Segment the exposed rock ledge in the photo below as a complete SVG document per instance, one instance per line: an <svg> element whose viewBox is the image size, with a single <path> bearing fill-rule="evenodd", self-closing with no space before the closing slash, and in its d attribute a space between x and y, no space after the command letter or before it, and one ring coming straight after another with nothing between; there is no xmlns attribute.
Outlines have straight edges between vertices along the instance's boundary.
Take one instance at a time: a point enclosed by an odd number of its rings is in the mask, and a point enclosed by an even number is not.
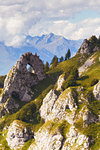
<svg viewBox="0 0 100 150"><path fill-rule="evenodd" d="M6 103L8 100L13 101L16 99L16 100L25 101L29 101L31 100L34 93L33 92L31 89L31 87L39 82L39 81L44 79L45 77L45 75L43 69L43 63L36 54L34 55L31 54L33 53L28 52L24 54L23 54L12 69L11 69L7 75L7 76L4 82L4 88L2 93L0 97L0 102L2 107L3 105L4 109L1 111L9 113L11 109L10 108L11 106L9 105L5 106L4 105L6 105ZM29 64L32 68L34 72L35 73L30 73L27 69L27 64ZM16 101L15 103L15 111L16 109ZM1 113L1 115L0 116L5 115ZM8 104L12 102L7 103ZM7 107L7 111L6 109Z"/></svg>
<svg viewBox="0 0 100 150"><path fill-rule="evenodd" d="M28 127L22 122L18 120L16 120L9 126L6 140L7 140L8 144L9 145L11 149L15 149L20 148L24 145L24 143L32 138L33 138L33 133L29 127Z"/></svg>
<svg viewBox="0 0 100 150"><path fill-rule="evenodd" d="M82 134L79 132L78 131L75 127L76 126L71 126L65 136L67 137L65 139L59 130L59 128L55 129L57 130L51 131L50 130L50 124L46 126L46 129L45 126L40 129L35 135L35 142L31 144L28 150L72 150L76 149L83 150L88 150L89 148L89 138L83 134Z"/></svg>
<svg viewBox="0 0 100 150"><path fill-rule="evenodd" d="M95 54L93 55L87 59L87 61L78 69L79 75L79 77L82 73L86 73L86 72L89 68L91 66L95 63L94 59L95 61Z"/></svg>
<svg viewBox="0 0 100 150"><path fill-rule="evenodd" d="M93 93L94 95L97 100L100 100L100 80L94 87Z"/></svg>

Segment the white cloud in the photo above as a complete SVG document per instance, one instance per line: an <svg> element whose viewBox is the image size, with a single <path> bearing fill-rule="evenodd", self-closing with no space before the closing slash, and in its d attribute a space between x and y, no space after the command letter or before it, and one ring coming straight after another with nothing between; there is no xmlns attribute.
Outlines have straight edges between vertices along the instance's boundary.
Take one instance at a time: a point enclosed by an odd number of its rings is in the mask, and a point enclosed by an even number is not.
<svg viewBox="0 0 100 150"><path fill-rule="evenodd" d="M55 32L53 33L58 34L66 37L66 38L75 40L87 38L93 35L95 35L99 36L100 30L100 18L95 18L97 19L87 19L77 23L72 23L66 20L53 21L41 22L38 23L30 29L30 35L34 36L37 35L46 34L51 32Z"/></svg>
<svg viewBox="0 0 100 150"><path fill-rule="evenodd" d="M4 1L0 0L0 41L5 41L6 45L10 45L17 46L21 44L24 39L25 36L29 34L34 35L42 34L43 33L54 32L54 33L63 35L68 38L75 39L77 39L87 37L92 35L90 34L94 34L98 35L100 28L99 26L100 24L99 18L93 20L91 19L82 21L75 24L68 21L68 18L74 16L82 10L87 10L87 9L91 10L95 10L99 12L100 12L100 1L96 0L89 0L86 2L83 0L75 0L71 1L67 0L39 0L15 0L17 1L11 0L6 0Z"/></svg>

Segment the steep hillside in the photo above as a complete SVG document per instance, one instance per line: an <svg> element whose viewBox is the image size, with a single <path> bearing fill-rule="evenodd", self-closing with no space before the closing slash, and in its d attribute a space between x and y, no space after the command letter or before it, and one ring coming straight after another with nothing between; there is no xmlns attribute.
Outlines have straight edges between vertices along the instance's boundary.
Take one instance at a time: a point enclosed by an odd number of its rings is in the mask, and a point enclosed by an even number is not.
<svg viewBox="0 0 100 150"><path fill-rule="evenodd" d="M72 58L63 62L59 63L55 68L51 69L45 74L43 72L42 63L40 59L37 59L36 64L31 62L32 61L38 57L28 53L24 54L10 71L7 76L4 83L4 87L1 91L0 104L1 105L0 110L0 133L0 148L6 150L14 149L31 150L95 150L100 150L100 41L93 36L88 40L84 40L79 50L76 55ZM28 72L25 68L26 64L30 64L34 70L34 74ZM27 91L27 96L24 97L23 89ZM26 101L26 97L30 97ZM29 81L31 83L28 85ZM28 86L31 84L33 86ZM42 78L40 78L42 74Z"/></svg>

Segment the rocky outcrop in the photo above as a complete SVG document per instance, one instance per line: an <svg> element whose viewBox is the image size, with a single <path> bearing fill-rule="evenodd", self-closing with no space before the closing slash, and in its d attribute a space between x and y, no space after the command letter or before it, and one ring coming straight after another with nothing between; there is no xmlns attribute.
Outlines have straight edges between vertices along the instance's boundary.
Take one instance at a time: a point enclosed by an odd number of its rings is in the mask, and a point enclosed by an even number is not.
<svg viewBox="0 0 100 150"><path fill-rule="evenodd" d="M89 138L83 134L82 134L79 132L78 131L75 127L76 126L71 126L69 130L69 132L70 133L66 134L66 139L64 143L64 145L62 149L63 150L73 150L77 149L82 150L88 150L89 148Z"/></svg>
<svg viewBox="0 0 100 150"><path fill-rule="evenodd" d="M66 78L65 79L65 74L61 74L63 75L60 75L57 81L57 89L55 90L62 90L62 86Z"/></svg>
<svg viewBox="0 0 100 150"><path fill-rule="evenodd" d="M60 150L62 146L63 137L59 131L55 131L50 133L49 129L46 129L49 128L47 125L47 128L44 128L46 127L40 129L35 135L35 142L31 144L28 150Z"/></svg>
<svg viewBox="0 0 100 150"><path fill-rule="evenodd" d="M42 105L40 109L40 114L42 118L43 115L44 119L46 120L44 121L51 120L55 120L57 118L59 120L64 119L68 121L69 123L73 123L74 122L75 112L77 108L77 106L74 96L75 98L75 92L70 88L67 89L62 93L60 95L57 100L57 95L56 97L55 95L56 99L46 99L48 98L48 94L46 97L43 101L43 105L44 103L45 104L45 101L49 101L48 105L49 104L51 104L50 107L51 108L53 109L49 109L49 114L47 109L45 106L45 105L44 106ZM43 113L44 111L45 113L45 118L43 114ZM67 116L66 114L67 112Z"/></svg>
<svg viewBox="0 0 100 150"><path fill-rule="evenodd" d="M99 48L97 46L96 47L92 41L91 43L92 36L89 40L85 39L82 44L79 50L79 53L84 54L84 53L89 54L93 53L94 52L98 51Z"/></svg>
<svg viewBox="0 0 100 150"><path fill-rule="evenodd" d="M85 63L78 69L79 75L79 76L83 74L81 73L86 73L87 71L90 67L91 66L95 63L94 59L95 61L95 54L93 55L87 59Z"/></svg>
<svg viewBox="0 0 100 150"><path fill-rule="evenodd" d="M26 141L31 140L29 139L33 138L33 133L30 128L25 125L26 124L20 121L16 120L9 126L6 141L7 139L8 145L9 145L11 149L16 149L22 147Z"/></svg>
<svg viewBox="0 0 100 150"><path fill-rule="evenodd" d="M100 100L100 81L94 86L93 93L94 95L97 100Z"/></svg>
<svg viewBox="0 0 100 150"><path fill-rule="evenodd" d="M92 123L96 123L98 121L98 117L90 111L87 107L88 106L83 106L83 107L79 113L78 118L81 118L81 116L84 123L84 125L88 125Z"/></svg>
<svg viewBox="0 0 100 150"><path fill-rule="evenodd" d="M6 101L10 98L10 102L12 98L12 101L16 99L18 102L18 100L23 101L29 101L31 100L34 93L33 92L31 89L32 86L37 84L39 81L44 79L45 77L45 75L43 71L43 63L36 54L34 55L31 54L33 53L28 52L24 54L23 54L12 69L11 69L7 75L7 76L4 82L4 88L2 93L0 97L0 101L1 105L5 105ZM27 64L29 64L32 68L34 73L29 72L27 69ZM10 112L10 105L7 105L8 112ZM16 110L16 107L15 108Z"/></svg>
<svg viewBox="0 0 100 150"><path fill-rule="evenodd" d="M68 127L68 131L64 133L65 135L66 136L62 135L62 133L59 129L59 127L56 127L55 130L52 130L52 126L51 128L49 121L48 124L49 125L44 126L35 134L34 139L35 137L35 142L31 144L28 150L46 150L44 149L49 150L72 150L77 149L84 150L82 149L86 150L89 150L89 138L83 134L82 134L77 130L75 126Z"/></svg>
<svg viewBox="0 0 100 150"><path fill-rule="evenodd" d="M43 103L40 109L40 113L42 118L46 120L47 116L49 115L52 110L55 103L58 98L59 95L56 90L50 90L50 91L43 100Z"/></svg>

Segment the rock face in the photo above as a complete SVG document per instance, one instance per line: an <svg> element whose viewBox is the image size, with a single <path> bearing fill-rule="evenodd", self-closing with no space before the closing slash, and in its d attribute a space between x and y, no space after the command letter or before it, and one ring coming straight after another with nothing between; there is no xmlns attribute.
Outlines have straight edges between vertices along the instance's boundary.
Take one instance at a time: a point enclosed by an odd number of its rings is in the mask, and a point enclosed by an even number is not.
<svg viewBox="0 0 100 150"><path fill-rule="evenodd" d="M35 142L31 144L28 150L46 150L44 149L49 150L75 150L73 149L88 150L89 148L89 138L83 134L80 133L75 127L76 126L73 126L69 127L68 132L65 134L66 138L65 140L65 138L61 133L59 130L59 128L55 129L54 131L50 131L50 125L49 125L45 127L42 127L35 135Z"/></svg>
<svg viewBox="0 0 100 150"><path fill-rule="evenodd" d="M33 138L33 133L30 128L29 128L23 123L20 121L16 120L9 126L6 141L7 139L8 145L9 145L11 149L16 149L22 147L26 141L31 140L29 139Z"/></svg>
<svg viewBox="0 0 100 150"><path fill-rule="evenodd" d="M44 121L52 120L56 119L56 118L64 120L62 119L64 119L68 121L70 123L72 123L74 120L75 110L77 109L77 105L74 98L75 94L72 90L73 89L69 88L67 89L58 97L55 95L54 94L52 98L51 98L47 95L43 101L43 104L40 109L40 113L41 117L42 117L46 120ZM45 105L45 104L45 102L48 102L48 104L46 104L47 105L51 106L49 107L48 107L49 109L49 114L48 111L47 107ZM69 112L68 114L70 115L66 115L67 111ZM44 114L45 111L45 116ZM49 94L50 96L50 93Z"/></svg>
<svg viewBox="0 0 100 150"><path fill-rule="evenodd" d="M62 90L62 86L64 81L65 81L65 74L63 74L59 76L57 83L57 89L55 90Z"/></svg>
<svg viewBox="0 0 100 150"><path fill-rule="evenodd" d="M31 145L30 146L28 150L60 150L60 149L62 145L62 143L63 137L59 131L57 131L49 133L49 130L45 128L42 128L36 133L35 138L35 143L34 143Z"/></svg>
<svg viewBox="0 0 100 150"><path fill-rule="evenodd" d="M50 90L50 91L43 100L43 103L40 109L40 113L42 118L45 119L47 118L47 114L48 116L49 114L52 110L55 103L58 98L59 95L58 94L56 90Z"/></svg>
<svg viewBox="0 0 100 150"><path fill-rule="evenodd" d="M34 55L31 54L33 53L28 52L24 54L23 54L12 69L11 69L7 75L7 76L4 82L4 88L0 98L0 101L1 105L4 105L4 102L5 104L10 97L10 101L14 101L12 100L15 99L23 101L30 101L32 97L33 93L34 94L32 90L31 91L31 87L39 82L39 81L44 79L45 77L45 75L43 71L43 63L36 54ZM32 68L34 73L29 72L27 69L27 64L29 64ZM9 113L10 109L8 106L8 111Z"/></svg>
<svg viewBox="0 0 100 150"><path fill-rule="evenodd" d="M89 67L95 63L94 59L95 61L95 55L92 55L92 56L88 58L86 62L78 69L79 75L79 77L82 73L86 73L86 72L89 68Z"/></svg>
<svg viewBox="0 0 100 150"><path fill-rule="evenodd" d="M91 41L92 36L89 40L85 39L82 44L80 48L79 52L83 54L84 53L90 54L97 51L99 48L94 46L94 45Z"/></svg>
<svg viewBox="0 0 100 150"><path fill-rule="evenodd" d="M100 100L100 80L94 87L93 93L94 95L97 100Z"/></svg>
<svg viewBox="0 0 100 150"><path fill-rule="evenodd" d="M63 147L62 150L72 150L76 149L83 150L88 150L89 146L89 138L88 137L84 135L79 132L78 131L75 127L76 126L71 126L69 130L69 132L66 136L66 139Z"/></svg>

